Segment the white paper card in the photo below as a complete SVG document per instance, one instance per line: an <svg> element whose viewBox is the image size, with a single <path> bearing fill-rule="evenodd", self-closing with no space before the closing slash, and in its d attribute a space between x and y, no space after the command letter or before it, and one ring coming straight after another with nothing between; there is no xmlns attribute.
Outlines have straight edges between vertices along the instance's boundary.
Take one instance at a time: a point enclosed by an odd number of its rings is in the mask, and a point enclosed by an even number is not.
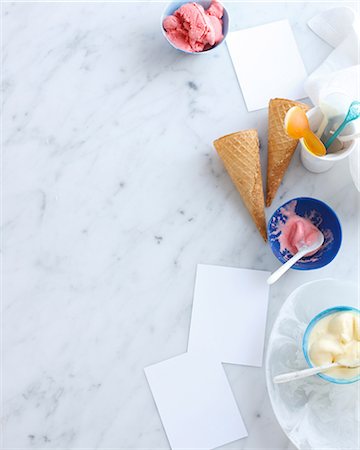
<svg viewBox="0 0 360 450"><path fill-rule="evenodd" d="M282 20L264 25L228 33L226 41L229 51L248 111L252 111L266 107L271 98L281 97L294 100L306 97L304 86L307 74L288 20Z"/></svg>
<svg viewBox="0 0 360 450"><path fill-rule="evenodd" d="M211 356L221 362L257 366L262 365L265 332L268 303L269 287L266 281L271 272L199 264L197 268L188 350L199 355L203 354Z"/></svg>
<svg viewBox="0 0 360 450"><path fill-rule="evenodd" d="M145 368L145 372L165 430L172 449L212 449L229 442L246 437L247 432L234 398L225 373L220 362L186 353L182 355Z"/></svg>

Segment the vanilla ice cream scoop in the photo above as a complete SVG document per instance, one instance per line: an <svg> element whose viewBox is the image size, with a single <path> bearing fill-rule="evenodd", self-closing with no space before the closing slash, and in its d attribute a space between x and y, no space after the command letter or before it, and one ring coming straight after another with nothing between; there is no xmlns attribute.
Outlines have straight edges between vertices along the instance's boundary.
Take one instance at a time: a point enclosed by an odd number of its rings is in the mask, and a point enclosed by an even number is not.
<svg viewBox="0 0 360 450"><path fill-rule="evenodd" d="M358 360L360 355L360 342L358 341L352 341L350 342L344 346L344 350L342 354L335 357L335 361L338 362L343 362L341 361L349 362Z"/></svg>
<svg viewBox="0 0 360 450"><path fill-rule="evenodd" d="M354 334L357 340L360 341L360 316L359 314L356 318L355 316L354 325Z"/></svg>
<svg viewBox="0 0 360 450"><path fill-rule="evenodd" d="M336 362L347 364L360 359L360 338L359 334L360 326L360 314L351 310L352 311L337 312L328 315L319 320L314 326L310 334L308 344L308 352L313 365L318 366ZM326 374L336 378L352 378L360 375L360 367L353 368L335 367L328 370Z"/></svg>
<svg viewBox="0 0 360 450"><path fill-rule="evenodd" d="M328 328L330 333L343 343L348 343L353 339L354 335L354 324L355 316L350 312L345 312L343 313L338 313L333 316L329 322Z"/></svg>
<svg viewBox="0 0 360 450"><path fill-rule="evenodd" d="M332 335L325 334L325 335L317 340L311 345L309 354L312 361L318 366L333 362L334 362L334 357L341 355L343 353L342 346L336 340Z"/></svg>

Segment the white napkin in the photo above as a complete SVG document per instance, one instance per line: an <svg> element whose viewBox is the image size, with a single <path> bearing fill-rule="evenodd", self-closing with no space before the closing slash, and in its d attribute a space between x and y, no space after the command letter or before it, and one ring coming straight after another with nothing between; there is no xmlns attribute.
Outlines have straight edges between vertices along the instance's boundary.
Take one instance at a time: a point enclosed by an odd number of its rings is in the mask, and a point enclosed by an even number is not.
<svg viewBox="0 0 360 450"><path fill-rule="evenodd" d="M297 99L305 98L304 81L307 77L307 73L298 48L292 29L288 20L282 20L228 33L226 41L227 46L246 105L249 112L267 107L270 98L279 97ZM264 83L264 70L266 74L266 83Z"/></svg>
<svg viewBox="0 0 360 450"><path fill-rule="evenodd" d="M319 101L324 96L336 92L341 92L353 100L360 100L360 88L359 84L360 74L359 56L360 34L360 20L358 15L351 9L347 7L337 7L318 14L309 21L308 25L311 29L315 33L326 42L331 45L334 49L321 65L310 75L305 83L305 90L312 101L314 105L319 105ZM350 161L351 173L355 184L359 191L360 181L360 168L356 158L352 157ZM358 132L360 128L360 120L354 122L354 126ZM354 149L353 153L360 151L360 145L358 141L357 147Z"/></svg>
<svg viewBox="0 0 360 450"><path fill-rule="evenodd" d="M305 83L305 90L314 104L318 105L322 92L335 92L340 88L345 93L355 100L359 97L359 85L358 81L360 67L358 58L359 58L358 52L360 40L360 31L359 18L355 12L349 8L345 7L337 7L318 14L309 21L308 24L312 31L329 44L335 48L321 65L310 75Z"/></svg>
<svg viewBox="0 0 360 450"><path fill-rule="evenodd" d="M198 264L197 269L192 313L189 338L188 351L201 355L207 355L211 358L224 363L239 364L261 367L262 364L269 292L269 286L266 281L271 272L265 271L235 268L212 265Z"/></svg>
<svg viewBox="0 0 360 450"><path fill-rule="evenodd" d="M197 268L189 341L188 353L145 368L145 373L172 449L212 449L229 442L246 437L247 432L221 363L224 362L257 366L262 364L269 291L269 286L266 282L270 272L200 264Z"/></svg>
<svg viewBox="0 0 360 450"><path fill-rule="evenodd" d="M145 372L172 450L198 449L207 450L212 449L247 436L247 432L222 365L219 361L196 354L187 353L145 368Z"/></svg>

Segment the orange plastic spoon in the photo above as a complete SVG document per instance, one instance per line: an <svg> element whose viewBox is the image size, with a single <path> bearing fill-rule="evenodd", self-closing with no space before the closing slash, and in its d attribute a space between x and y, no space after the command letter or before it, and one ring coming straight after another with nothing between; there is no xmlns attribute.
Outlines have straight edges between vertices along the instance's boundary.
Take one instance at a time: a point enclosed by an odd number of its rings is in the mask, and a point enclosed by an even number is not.
<svg viewBox="0 0 360 450"><path fill-rule="evenodd" d="M290 108L285 117L284 124L285 130L290 137L297 139L303 138L305 146L309 152L317 156L322 156L326 155L326 150L325 146L321 141L310 128L309 124L308 119L303 109L298 106L293 106L295 107Z"/></svg>

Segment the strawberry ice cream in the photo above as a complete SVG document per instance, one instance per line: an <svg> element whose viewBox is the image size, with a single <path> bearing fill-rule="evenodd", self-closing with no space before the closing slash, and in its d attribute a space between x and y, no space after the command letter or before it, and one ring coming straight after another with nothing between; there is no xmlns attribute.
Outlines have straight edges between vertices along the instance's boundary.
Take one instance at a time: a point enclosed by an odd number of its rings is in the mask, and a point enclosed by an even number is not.
<svg viewBox="0 0 360 450"><path fill-rule="evenodd" d="M191 52L201 52L209 49L220 42L223 38L222 28L223 6L217 1L213 1L207 10L204 10L203 6L195 2L189 3L183 5L171 15L165 18L163 22L163 26L166 32L168 38L174 46L180 49Z"/></svg>
<svg viewBox="0 0 360 450"><path fill-rule="evenodd" d="M295 200L280 210L282 214L287 220L278 222L276 232L280 246L280 251L283 252L287 250L294 256L304 245L310 246L317 242L320 231L312 222L309 217L302 217L296 214L295 210L296 204ZM313 256L319 249L315 250L305 256Z"/></svg>
<svg viewBox="0 0 360 450"><path fill-rule="evenodd" d="M295 254L305 245L310 246L314 244L318 239L319 229L312 224L310 220L296 215L295 214L289 218L282 228L282 232L279 238L280 246L281 250L288 249L290 253ZM316 253L317 249L316 251L311 254Z"/></svg>

